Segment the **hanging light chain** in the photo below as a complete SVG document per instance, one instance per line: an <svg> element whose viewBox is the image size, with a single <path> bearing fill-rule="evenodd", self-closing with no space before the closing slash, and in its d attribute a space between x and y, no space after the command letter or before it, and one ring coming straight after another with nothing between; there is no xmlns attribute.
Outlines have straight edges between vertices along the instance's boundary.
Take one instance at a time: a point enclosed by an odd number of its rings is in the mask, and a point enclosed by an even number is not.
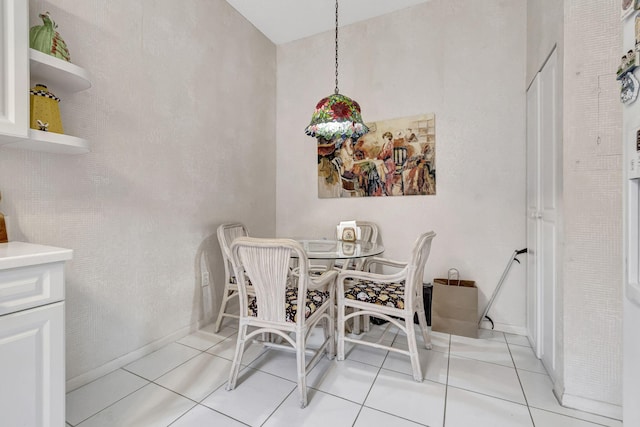
<svg viewBox="0 0 640 427"><path fill-rule="evenodd" d="M336 0L335 7L335 94L339 94L338 83L338 0Z"/></svg>

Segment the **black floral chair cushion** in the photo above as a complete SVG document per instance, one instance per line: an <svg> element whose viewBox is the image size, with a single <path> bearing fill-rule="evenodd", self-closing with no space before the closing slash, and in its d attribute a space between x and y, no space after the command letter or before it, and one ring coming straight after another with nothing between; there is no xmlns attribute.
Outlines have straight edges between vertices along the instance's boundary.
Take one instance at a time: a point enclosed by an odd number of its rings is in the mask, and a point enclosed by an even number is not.
<svg viewBox="0 0 640 427"><path fill-rule="evenodd" d="M305 318L308 318L312 314L328 299L330 295L328 291L310 290L307 293L305 312ZM285 296L286 314L286 321L291 322L297 322L297 310L298 312L297 301L298 293L297 288L292 288L287 291ZM256 298L253 296L249 298L248 312L250 316L257 316L257 305Z"/></svg>
<svg viewBox="0 0 640 427"><path fill-rule="evenodd" d="M235 275L234 275L229 278L230 283L234 284L238 284L237 281L237 279ZM246 275L245 277L245 281L247 285L251 286L251 282L249 278Z"/></svg>
<svg viewBox="0 0 640 427"><path fill-rule="evenodd" d="M349 289L345 290L345 298L380 305L404 309L404 281L393 283L386 283L382 284L369 281L357 281Z"/></svg>

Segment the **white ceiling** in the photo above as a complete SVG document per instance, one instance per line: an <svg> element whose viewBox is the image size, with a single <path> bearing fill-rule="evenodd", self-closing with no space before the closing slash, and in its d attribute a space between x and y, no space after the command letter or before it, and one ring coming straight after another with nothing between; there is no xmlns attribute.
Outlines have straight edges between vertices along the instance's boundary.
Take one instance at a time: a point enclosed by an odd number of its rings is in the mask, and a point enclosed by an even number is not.
<svg viewBox="0 0 640 427"><path fill-rule="evenodd" d="M275 44L281 44L331 30L335 28L335 1L331 0L225 0L230 4ZM342 0L339 4L339 25L342 26L365 20L418 4L426 2L430 0Z"/></svg>

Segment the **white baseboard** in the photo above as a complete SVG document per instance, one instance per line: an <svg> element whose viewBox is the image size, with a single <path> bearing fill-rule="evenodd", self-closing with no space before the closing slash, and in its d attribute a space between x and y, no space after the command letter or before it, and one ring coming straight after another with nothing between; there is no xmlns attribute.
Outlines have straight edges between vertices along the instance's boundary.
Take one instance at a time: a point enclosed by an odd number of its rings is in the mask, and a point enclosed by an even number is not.
<svg viewBox="0 0 640 427"><path fill-rule="evenodd" d="M164 346L181 338L193 332L210 323L211 319L204 321L199 321L192 325L180 329L171 334L134 351L117 358L99 367L70 379L66 381L66 393L70 392L124 366L159 349Z"/></svg>
<svg viewBox="0 0 640 427"><path fill-rule="evenodd" d="M562 396L561 404L566 407L598 415L609 418L612 418L618 420L622 420L623 411L622 406L572 395L565 393Z"/></svg>
<svg viewBox="0 0 640 427"><path fill-rule="evenodd" d="M493 330L513 334L518 335L527 336L527 330L525 326L518 326L500 323L496 322ZM488 321L483 321L480 326L481 329L485 329L490 330L491 323Z"/></svg>

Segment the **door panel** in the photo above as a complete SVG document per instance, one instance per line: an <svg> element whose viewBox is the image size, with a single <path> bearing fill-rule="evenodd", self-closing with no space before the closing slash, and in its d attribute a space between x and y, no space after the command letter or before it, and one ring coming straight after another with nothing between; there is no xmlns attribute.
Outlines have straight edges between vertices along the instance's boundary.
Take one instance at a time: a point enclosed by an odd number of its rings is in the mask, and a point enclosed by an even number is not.
<svg viewBox="0 0 640 427"><path fill-rule="evenodd" d="M540 170L542 211L541 219L542 237L541 241L542 261L540 267L541 277L543 314L542 325L543 330L542 349L542 362L554 379L555 367L555 333L557 325L556 313L557 267L557 227L556 220L559 190L560 174L560 157L557 130L557 60L555 50L540 73L541 83L541 136L540 140L541 148Z"/></svg>
<svg viewBox="0 0 640 427"><path fill-rule="evenodd" d="M527 321L528 337L536 353L537 357L541 357L539 340L540 336L540 326L539 322L542 317L537 312L539 305L539 289L537 285L538 275L537 249L539 238L538 220L539 192L539 165L540 161L539 144L539 127L540 123L539 100L540 80L537 74L527 93L527 204L526 208L527 216L526 224L527 230L527 314Z"/></svg>
<svg viewBox="0 0 640 427"><path fill-rule="evenodd" d="M556 300L558 283L558 214L561 194L561 166L562 160L559 130L557 54L554 50L527 92L527 229L528 265L527 280L528 312L527 316L528 333L536 354L542 361L555 383L556 356L556 332L558 325Z"/></svg>
<svg viewBox="0 0 640 427"><path fill-rule="evenodd" d="M555 352L556 310L556 228L554 223L543 221L542 222L541 256L541 262L542 296L541 300L542 306L542 335L541 358L543 363L547 370L553 378L552 372L555 372Z"/></svg>

